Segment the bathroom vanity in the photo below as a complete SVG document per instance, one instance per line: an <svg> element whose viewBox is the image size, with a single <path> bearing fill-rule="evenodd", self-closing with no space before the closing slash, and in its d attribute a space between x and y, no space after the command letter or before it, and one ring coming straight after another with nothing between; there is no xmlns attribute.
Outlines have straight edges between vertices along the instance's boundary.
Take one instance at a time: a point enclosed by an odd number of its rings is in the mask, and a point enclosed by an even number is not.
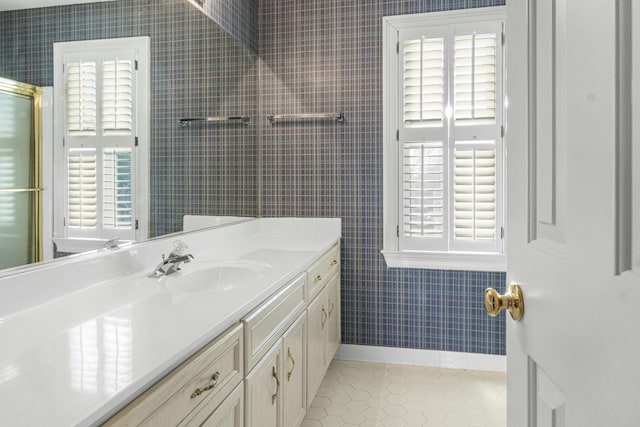
<svg viewBox="0 0 640 427"><path fill-rule="evenodd" d="M0 413L6 425L163 425L296 426L301 422L340 343L340 219L257 219L226 227L182 234L179 238L186 243L195 260L182 265L182 270L162 278L147 277L164 254L170 252L175 236L37 267L0 279L0 295L14 300L15 305L0 303L0 338L4 344L0 360Z"/></svg>

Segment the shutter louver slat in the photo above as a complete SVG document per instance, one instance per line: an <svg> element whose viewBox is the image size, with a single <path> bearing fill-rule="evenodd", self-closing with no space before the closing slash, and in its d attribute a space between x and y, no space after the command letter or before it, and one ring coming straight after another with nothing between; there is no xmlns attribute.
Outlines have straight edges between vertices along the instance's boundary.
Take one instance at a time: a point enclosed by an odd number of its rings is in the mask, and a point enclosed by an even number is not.
<svg viewBox="0 0 640 427"><path fill-rule="evenodd" d="M457 124L487 124L494 123L496 118L496 109L497 47L495 34L472 34L474 35L459 36L455 38L454 67L454 89L455 119Z"/></svg>
<svg viewBox="0 0 640 427"><path fill-rule="evenodd" d="M81 62L69 63L66 67L66 73L67 123L69 135L76 136L95 135L97 122L97 86L96 77L97 71L95 62Z"/></svg>
<svg viewBox="0 0 640 427"><path fill-rule="evenodd" d="M105 228L116 229L131 229L133 224L132 175L132 152L131 148L121 149L112 148L103 150L103 222Z"/></svg>
<svg viewBox="0 0 640 427"><path fill-rule="evenodd" d="M478 148L470 146L456 147L454 157L454 235L456 239L486 240L495 238L496 232L496 152L495 148Z"/></svg>
<svg viewBox="0 0 640 427"><path fill-rule="evenodd" d="M133 105L134 101L133 94L133 60L116 59L118 60L103 61L102 121L103 135L128 135L132 134L133 124Z"/></svg>
<svg viewBox="0 0 640 427"><path fill-rule="evenodd" d="M404 205L403 234L407 237L421 237L442 238L444 231L444 151L442 142L422 142L418 143L405 143L403 149L403 195Z"/></svg>
<svg viewBox="0 0 640 427"><path fill-rule="evenodd" d="M421 38L404 42L404 60L403 69L404 89L403 93L404 115L404 122L406 126L422 127L427 126L443 126L444 91L444 40L440 38L427 39Z"/></svg>
<svg viewBox="0 0 640 427"><path fill-rule="evenodd" d="M81 228L95 228L97 223L97 207L98 203L97 196L98 191L97 182L96 153L95 149L70 149L68 156L68 204L69 226Z"/></svg>

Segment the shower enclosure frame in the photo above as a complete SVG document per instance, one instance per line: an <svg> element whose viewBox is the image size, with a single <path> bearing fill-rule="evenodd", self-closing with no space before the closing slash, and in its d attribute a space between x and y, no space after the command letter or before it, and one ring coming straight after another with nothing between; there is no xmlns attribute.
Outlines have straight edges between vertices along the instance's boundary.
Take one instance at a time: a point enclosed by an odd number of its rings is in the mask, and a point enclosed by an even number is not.
<svg viewBox="0 0 640 427"><path fill-rule="evenodd" d="M33 210L34 214L31 219L31 228L32 232L31 236L30 253L31 262L38 262L43 259L42 212L42 161L41 157L42 151L42 88L40 87L0 77L0 93L22 97L31 101L32 109L32 118L33 128L31 134L31 169L33 173L32 187L28 188L0 189L0 193L5 193L9 192L18 193L34 193L33 202Z"/></svg>

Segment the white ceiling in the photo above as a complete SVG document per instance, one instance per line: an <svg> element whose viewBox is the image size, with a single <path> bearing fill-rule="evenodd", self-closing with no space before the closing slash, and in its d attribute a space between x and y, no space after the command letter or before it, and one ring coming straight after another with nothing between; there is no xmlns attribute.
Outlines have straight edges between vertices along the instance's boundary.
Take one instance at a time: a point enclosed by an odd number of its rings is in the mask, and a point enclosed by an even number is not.
<svg viewBox="0 0 640 427"><path fill-rule="evenodd" d="M112 0L0 0L0 11L5 11L19 9L25 9L45 7L63 5L87 3L93 3L103 1L114 1Z"/></svg>

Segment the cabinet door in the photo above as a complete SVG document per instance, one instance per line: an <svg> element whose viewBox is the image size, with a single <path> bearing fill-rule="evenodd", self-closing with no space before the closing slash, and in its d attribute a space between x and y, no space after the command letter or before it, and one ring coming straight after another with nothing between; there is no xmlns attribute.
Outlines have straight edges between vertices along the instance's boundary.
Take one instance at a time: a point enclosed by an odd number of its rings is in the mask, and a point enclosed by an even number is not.
<svg viewBox="0 0 640 427"><path fill-rule="evenodd" d="M324 376L327 364L325 359L326 351L326 324L328 316L326 309L326 290L323 290L308 307L307 312L308 333L307 350L307 406L308 408L319 387Z"/></svg>
<svg viewBox="0 0 640 427"><path fill-rule="evenodd" d="M245 388L246 392L245 401L245 415L246 427L280 427L282 424L281 420L282 416L282 383L283 379L282 374L282 341L277 341L275 345L271 348L247 376L245 382Z"/></svg>
<svg viewBox="0 0 640 427"><path fill-rule="evenodd" d="M306 354L305 350L306 326L306 312L289 328L283 337L283 354L284 368L282 377L283 385L283 427L294 427L299 425L304 418L306 411L306 391L305 364Z"/></svg>
<svg viewBox="0 0 640 427"><path fill-rule="evenodd" d="M327 311L328 315L327 328L326 364L329 365L341 343L341 326L340 287L340 279L338 274L328 285L327 290Z"/></svg>

